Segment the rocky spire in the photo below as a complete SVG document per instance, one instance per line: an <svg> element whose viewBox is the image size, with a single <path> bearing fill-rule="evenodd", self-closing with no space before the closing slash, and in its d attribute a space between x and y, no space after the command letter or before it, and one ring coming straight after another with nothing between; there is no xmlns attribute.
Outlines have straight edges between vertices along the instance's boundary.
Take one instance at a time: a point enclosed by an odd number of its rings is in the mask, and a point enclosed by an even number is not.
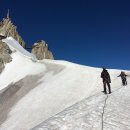
<svg viewBox="0 0 130 130"><path fill-rule="evenodd" d="M18 40L18 42L21 46L25 47L25 42L24 41L18 33L17 31L17 27L13 24L10 18L10 13L8 8L7 16L5 19L4 17L2 21L0 21L0 35L7 37L13 37L17 42Z"/></svg>
<svg viewBox="0 0 130 130"><path fill-rule="evenodd" d="M7 14L7 19L10 19L9 14L9 8Z"/></svg>

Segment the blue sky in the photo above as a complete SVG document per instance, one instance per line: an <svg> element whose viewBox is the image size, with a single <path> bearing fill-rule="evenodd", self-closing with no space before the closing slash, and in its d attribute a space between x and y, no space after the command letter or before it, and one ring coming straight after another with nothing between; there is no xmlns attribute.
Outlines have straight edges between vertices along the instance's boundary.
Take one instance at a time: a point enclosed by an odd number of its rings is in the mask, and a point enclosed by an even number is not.
<svg viewBox="0 0 130 130"><path fill-rule="evenodd" d="M42 39L46 41L49 45L50 50L53 52L55 59L61 60L65 60L89 66L100 67L104 66L108 68L126 69L130 69L130 63L129 59L130 53L129 48L130 50L130 1L128 0L95 0L36 0L30 1L24 0L20 1L16 0L1 0L0 9L0 20L6 15L8 8L10 9L10 16L14 24L17 25L18 31L27 44L28 47L31 47L33 43L37 41Z"/></svg>

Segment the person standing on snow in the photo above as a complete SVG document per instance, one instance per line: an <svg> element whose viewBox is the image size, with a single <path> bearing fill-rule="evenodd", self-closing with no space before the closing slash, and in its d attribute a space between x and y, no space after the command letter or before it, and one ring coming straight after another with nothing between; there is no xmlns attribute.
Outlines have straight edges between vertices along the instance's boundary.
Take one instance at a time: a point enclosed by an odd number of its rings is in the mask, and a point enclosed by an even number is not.
<svg viewBox="0 0 130 130"><path fill-rule="evenodd" d="M129 75L124 74L126 73L122 71L120 75L116 77L121 77L122 81L122 84L123 86L127 85L127 79L125 78Z"/></svg>
<svg viewBox="0 0 130 130"><path fill-rule="evenodd" d="M101 77L103 81L104 91L105 94L107 94L106 88L106 84L107 84L109 91L109 95L111 93L111 89L110 85L111 81L110 76L108 72L104 67L103 70L101 74Z"/></svg>

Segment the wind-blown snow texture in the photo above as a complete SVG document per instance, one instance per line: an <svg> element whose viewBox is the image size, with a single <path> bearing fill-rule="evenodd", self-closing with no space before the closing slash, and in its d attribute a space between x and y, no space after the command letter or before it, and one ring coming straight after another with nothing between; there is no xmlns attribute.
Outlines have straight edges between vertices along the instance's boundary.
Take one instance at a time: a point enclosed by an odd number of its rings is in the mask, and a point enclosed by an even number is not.
<svg viewBox="0 0 130 130"><path fill-rule="evenodd" d="M7 64L3 72L0 76L0 130L28 130L33 128L43 130L87 130L85 129L99 130L103 129L110 130L126 130L130 129L129 125L130 123L130 116L129 107L130 109L129 94L130 96L129 86L121 88L121 79L116 77L121 72L118 70L109 70L111 76L112 82L112 91L114 91L111 95L107 96L102 93L102 81L100 77L101 69L78 65L64 61L57 61L49 60L37 61L30 53L26 51L12 38L8 38L4 40L10 47L13 51L12 57L13 59L12 63ZM120 112L116 111L118 106Z"/></svg>
<svg viewBox="0 0 130 130"><path fill-rule="evenodd" d="M106 96L100 93L97 94L89 98L87 98L64 110L64 111L45 121L35 128L31 130L130 130L130 86L125 86L127 87L123 87L116 90L110 95L108 95Z"/></svg>

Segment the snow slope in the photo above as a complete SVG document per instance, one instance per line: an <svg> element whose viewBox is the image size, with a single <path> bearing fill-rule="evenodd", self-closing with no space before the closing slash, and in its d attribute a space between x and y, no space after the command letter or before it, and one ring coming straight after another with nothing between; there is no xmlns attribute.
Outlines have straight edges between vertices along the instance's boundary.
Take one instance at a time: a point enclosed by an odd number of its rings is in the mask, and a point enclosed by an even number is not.
<svg viewBox="0 0 130 130"><path fill-rule="evenodd" d="M42 123L36 127L31 130L130 130L130 85L127 86L124 86L117 89L110 95L106 95L99 93L96 94L77 103L68 108L56 115L50 118Z"/></svg>
<svg viewBox="0 0 130 130"><path fill-rule="evenodd" d="M32 75L39 74L41 72L45 71L45 66L35 62L35 57L34 57L28 52L17 43L17 41L10 37L2 41L6 42L13 52L13 54L11 55L13 59L14 60L10 63L6 64L6 68L4 70L2 74L0 74L0 90L1 90L8 86L10 83L18 81L18 80L23 78L28 75Z"/></svg>
<svg viewBox="0 0 130 130"><path fill-rule="evenodd" d="M100 77L101 69L97 68L89 67L71 63L64 61L58 61L48 60L38 61L28 52L21 47L14 39L10 37L2 41L7 43L13 51L12 57L13 61L7 64L3 72L0 76L0 103L2 107L0 107L0 130L27 130L32 128L49 118L69 107L74 104L82 100L98 93L101 95L102 87L102 82ZM121 70L109 70L111 76L112 82L111 86L113 91L121 86L120 78L117 78ZM96 99L95 102L96 104Z"/></svg>
<svg viewBox="0 0 130 130"><path fill-rule="evenodd" d="M31 130L130 130L130 85L126 86L124 86L119 88L116 90L110 95L106 95L99 93L89 98L87 98L66 109L53 117L50 118L39 125L33 129Z"/></svg>

